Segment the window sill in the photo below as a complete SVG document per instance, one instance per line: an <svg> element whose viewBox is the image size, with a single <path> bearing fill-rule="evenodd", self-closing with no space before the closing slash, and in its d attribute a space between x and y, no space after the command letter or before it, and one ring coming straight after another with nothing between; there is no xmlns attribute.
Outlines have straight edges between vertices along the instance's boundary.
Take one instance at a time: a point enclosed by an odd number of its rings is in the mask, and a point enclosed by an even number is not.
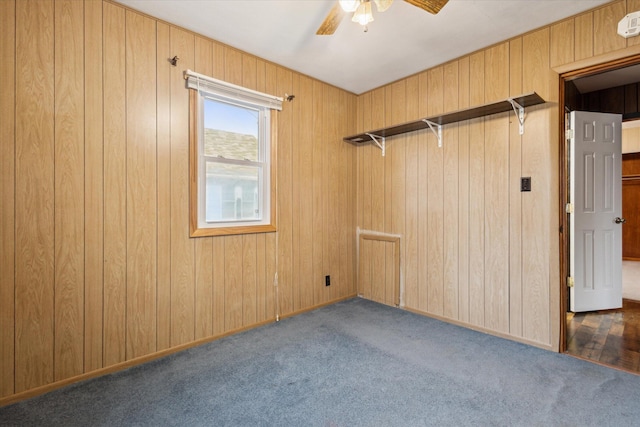
<svg viewBox="0 0 640 427"><path fill-rule="evenodd" d="M272 224L268 224L266 225L244 226L229 227L201 228L191 229L190 233L190 237L226 236L231 235L239 235L257 233L263 233L276 232L276 226Z"/></svg>

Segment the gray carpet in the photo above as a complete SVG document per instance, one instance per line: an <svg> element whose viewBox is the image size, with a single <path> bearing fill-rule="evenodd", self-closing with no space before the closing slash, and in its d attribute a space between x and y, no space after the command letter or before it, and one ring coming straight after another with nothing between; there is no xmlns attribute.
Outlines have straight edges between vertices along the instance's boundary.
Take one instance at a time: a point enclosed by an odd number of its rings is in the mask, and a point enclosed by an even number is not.
<svg viewBox="0 0 640 427"><path fill-rule="evenodd" d="M613 426L640 425L640 377L557 354L483 334L361 299L353 299L223 339L127 370L74 385L0 409L0 426L52 425L61 426L169 426L415 426L438 425Z"/></svg>

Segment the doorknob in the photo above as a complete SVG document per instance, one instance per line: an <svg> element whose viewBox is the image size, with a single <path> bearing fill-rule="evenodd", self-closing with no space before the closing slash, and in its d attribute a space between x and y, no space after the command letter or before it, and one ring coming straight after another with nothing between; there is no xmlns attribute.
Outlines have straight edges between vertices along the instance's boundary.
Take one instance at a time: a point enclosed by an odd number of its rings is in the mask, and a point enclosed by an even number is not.
<svg viewBox="0 0 640 427"><path fill-rule="evenodd" d="M618 224L623 224L627 221L626 220L625 218L616 217L615 219L615 223Z"/></svg>

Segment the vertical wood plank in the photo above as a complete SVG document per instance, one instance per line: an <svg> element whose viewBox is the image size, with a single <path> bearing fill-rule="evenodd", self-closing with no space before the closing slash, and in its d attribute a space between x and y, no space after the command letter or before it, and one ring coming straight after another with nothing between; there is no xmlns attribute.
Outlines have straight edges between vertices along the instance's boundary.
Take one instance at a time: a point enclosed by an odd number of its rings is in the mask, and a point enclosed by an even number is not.
<svg viewBox="0 0 640 427"><path fill-rule="evenodd" d="M127 116L126 126L127 184L127 282L126 305L127 334L126 357L130 359L156 352L156 264L157 260L156 169L156 21L133 12L126 11L126 94Z"/></svg>
<svg viewBox="0 0 640 427"><path fill-rule="evenodd" d="M432 134L427 137L428 151L427 173L428 199L427 223L429 239L427 246L428 253L427 264L429 302L428 309L430 313L442 315L444 308L444 205L444 156L442 148L438 146L438 141ZM444 68L441 66L428 71L428 86L429 92L428 115L435 115L444 112Z"/></svg>
<svg viewBox="0 0 640 427"><path fill-rule="evenodd" d="M268 233L265 237L265 248L266 277L265 300L265 310L268 319L275 319L280 314L276 306L276 296L275 279L278 272L278 233ZM277 93L277 71L276 66L270 63L265 63L264 72L264 85L266 93ZM278 144L275 148L279 149Z"/></svg>
<svg viewBox="0 0 640 427"><path fill-rule="evenodd" d="M172 180L171 165L171 67L167 66L167 58L173 58L170 40L170 26L160 21L157 25L157 119L156 123L157 135L157 296L157 333L157 350L163 350L171 347L171 231L172 227L171 214L171 184Z"/></svg>
<svg viewBox="0 0 640 427"><path fill-rule="evenodd" d="M265 261L266 277L265 300L265 310L267 319L276 319L276 302L274 281L277 270L277 252L276 248L277 244L277 237L276 233L267 233L265 236Z"/></svg>
<svg viewBox="0 0 640 427"><path fill-rule="evenodd" d="M212 237L213 272L212 293L213 302L212 311L212 331L213 335L217 335L221 334L227 330L225 324L226 320L227 298L225 294L226 289L225 254L225 241L227 237Z"/></svg>
<svg viewBox="0 0 640 427"><path fill-rule="evenodd" d="M55 368L54 377L55 381L81 374L84 369L84 205L84 127L85 123L84 110L84 5L78 1L55 1L55 126L55 227L55 295L54 354Z"/></svg>
<svg viewBox="0 0 640 427"><path fill-rule="evenodd" d="M443 316L457 320L458 316L458 256L459 250L458 245L459 201L458 164L459 153L458 142L458 124L453 124L444 128L442 153L443 157ZM458 62L454 61L444 66L443 84L444 88L444 112L458 111L458 81L459 75Z"/></svg>
<svg viewBox="0 0 640 427"><path fill-rule="evenodd" d="M199 238L194 242L195 248L194 254L195 270L195 306L194 310L195 328L195 340L211 336L213 332L213 249L212 238Z"/></svg>
<svg viewBox="0 0 640 427"><path fill-rule="evenodd" d="M242 312L243 316L243 326L254 324L256 321L256 305L257 259L256 234L242 235L242 266L243 270L242 274L243 308Z"/></svg>
<svg viewBox="0 0 640 427"><path fill-rule="evenodd" d="M313 306L314 298L313 252L315 244L313 237L313 192L314 178L312 173L314 165L313 158L314 147L313 126L300 126L300 137L295 143L299 148L299 228L299 253L299 276L308 283L301 291L300 298L301 307L308 307ZM294 101L300 103L300 124L307 123L313 123L314 119L313 112L313 80L304 76L300 76L299 97Z"/></svg>
<svg viewBox="0 0 640 427"><path fill-rule="evenodd" d="M300 170L300 147L301 123L300 118L301 114L299 102L289 103L289 106L292 110L292 122L291 137L293 141L291 145L292 189L292 278L292 288L293 310L296 311L300 309L301 305L301 288L305 287L303 283L307 281L301 279L300 272L300 267L301 261L305 256L300 250L301 219L300 212L301 187L300 184L301 175L305 173ZM294 72L292 84L292 93L299 94L300 77Z"/></svg>
<svg viewBox="0 0 640 427"><path fill-rule="evenodd" d="M640 0L626 0L626 12L624 13L631 13L640 10ZM626 42L628 47L633 46L640 44L640 38L636 37L633 37L626 40Z"/></svg>
<svg viewBox="0 0 640 427"><path fill-rule="evenodd" d="M348 217L344 210L346 202L341 200L343 195L348 193L348 182L340 178L344 170L341 166L341 161L344 160L341 151L343 142L341 137L340 126L344 116L340 113L344 105L341 101L339 89L328 85L326 93L327 98L326 103L327 109L329 135L326 149L328 157L328 168L326 173L328 206L327 207L327 228L329 237L328 256L329 267L326 272L331 276L331 285L328 289L329 293L328 297L330 301L339 297L344 286L341 274L341 241L340 237L341 225Z"/></svg>
<svg viewBox="0 0 640 427"><path fill-rule="evenodd" d="M372 145L371 162L372 179L371 190L371 229L374 231L385 231L384 204L385 206L385 158L381 156L380 150ZM371 280L371 292L372 298L376 301L382 302L384 297L384 287L386 275L385 267L384 246L381 242L373 242L369 247L371 255L371 270L370 274ZM385 105L385 97L384 88L380 88L372 92L371 126L375 129L383 127L385 122L385 109L380 107Z"/></svg>
<svg viewBox="0 0 640 427"><path fill-rule="evenodd" d="M516 336L522 336L522 240L521 236L522 218L522 194L520 190L520 178L522 174L522 142L519 133L519 123L512 119L510 127L509 162L510 170L509 181L510 185L509 214L509 276L510 295L509 299L510 311L509 317L510 321L510 333ZM523 71L522 54L522 38L516 38L510 42L510 96L517 96L522 92L522 75Z"/></svg>
<svg viewBox="0 0 640 427"><path fill-rule="evenodd" d="M484 176L485 172L484 167L485 160L484 143L484 118L479 118L470 121L469 149L469 281L469 323L483 327L484 323L484 310L485 306L484 295L484 279L485 237L484 222L485 204L484 197L485 191ZM470 105L481 105L484 101L484 75L485 71L484 60L484 52L480 52L470 56Z"/></svg>
<svg viewBox="0 0 640 427"><path fill-rule="evenodd" d="M394 152L401 143L403 137L399 136L393 144L389 144L386 149L386 154L384 158L384 167L383 212L384 223L383 228L383 232L392 233L393 213L395 207L393 204L393 168ZM388 305L393 305L394 264L393 261L393 248L384 243L384 271L383 298L382 302ZM384 108L384 126L391 126L393 123L393 85L388 85L384 87L384 104L379 105L379 108Z"/></svg>
<svg viewBox="0 0 640 427"><path fill-rule="evenodd" d="M469 191L470 177L469 141L470 129L469 120L458 124L458 155L459 163L458 167L459 173L458 181L459 185L459 207L458 239L459 245L458 252L459 256L458 269L458 320L465 322L469 322L469 247L470 243L469 232L469 204L470 196ZM468 56L459 60L459 73L458 106L460 109L469 107L470 85L470 60Z"/></svg>
<svg viewBox="0 0 640 427"><path fill-rule="evenodd" d="M312 286L314 290L314 303L319 304L324 301L324 290L321 285L324 278L323 252L324 250L324 200L323 187L324 153L323 144L313 144L313 166L312 170L313 176L313 201L312 199L313 213L313 269ZM323 96L324 92L324 84L314 80L313 85L313 115L314 117L313 128L314 137L321 141L325 141L325 121Z"/></svg>
<svg viewBox="0 0 640 427"><path fill-rule="evenodd" d="M224 267L224 290L225 302L224 306L225 326L224 330L229 331L240 328L243 320L242 287L243 274L242 263L243 259L242 255L242 235L224 236L224 258L225 262Z"/></svg>
<svg viewBox="0 0 640 427"><path fill-rule="evenodd" d="M404 245L401 256L402 256L404 284L404 302L407 307L418 308L418 267L421 262L418 257L418 202L419 198L418 187L418 137L416 133L412 133L407 136L405 159L406 181L405 209L406 217L404 237L403 241ZM406 88L407 98L406 102L407 108L407 117L415 120L419 115L419 80L416 75L407 79Z"/></svg>
<svg viewBox="0 0 640 427"><path fill-rule="evenodd" d="M125 361L126 356L126 283L127 255L126 234L127 230L126 213L126 99L125 48L125 10L110 3L103 3L104 56L103 81L104 93L104 187L105 191L104 198L104 327L103 358L105 367Z"/></svg>
<svg viewBox="0 0 640 427"><path fill-rule="evenodd" d="M407 137L404 136L391 146L392 157L391 160L391 206L392 208L390 229L393 234L398 234L402 236L406 236L405 228L406 220L406 155ZM391 99L392 111L390 115L392 123L397 124L403 123L407 121L407 94L406 81L395 82L391 87ZM396 270L387 280L387 298L390 304L396 304L396 294L400 291L395 289L397 272ZM394 259L395 249L394 245L387 245L387 259L391 258L391 265L395 266L398 261Z"/></svg>
<svg viewBox="0 0 640 427"><path fill-rule="evenodd" d="M256 236L256 314L258 323L264 321L271 317L272 313L267 313L266 307L267 287L272 287L272 283L267 277L267 260L266 235L262 233ZM266 61L256 60L256 90L267 93L266 84Z"/></svg>
<svg viewBox="0 0 640 427"><path fill-rule="evenodd" d="M257 90L257 61L255 57L247 54L242 54L242 86L249 89L253 90Z"/></svg>
<svg viewBox="0 0 640 427"><path fill-rule="evenodd" d="M261 233L256 236L256 322L263 322L270 318L266 311L266 287L270 284L267 278L266 259L267 261L266 244L266 233Z"/></svg>
<svg viewBox="0 0 640 427"><path fill-rule="evenodd" d="M593 15L593 30L596 37L594 37L594 55L598 55L609 52L625 48L627 40L617 34L617 26L618 22L626 13L626 4L625 0L620 0L608 4L601 8L594 10Z"/></svg>
<svg viewBox="0 0 640 427"><path fill-rule="evenodd" d="M575 19L572 18L558 23L550 27L550 35L551 39L550 48L550 66L554 67L572 62L574 59L575 39ZM514 94L514 96L518 96L518 94Z"/></svg>
<svg viewBox="0 0 640 427"><path fill-rule="evenodd" d="M219 43L213 42L212 48L213 64L212 77L223 80L225 79L226 59L226 47Z"/></svg>
<svg viewBox="0 0 640 427"><path fill-rule="evenodd" d="M192 341L195 335L195 301L194 240L189 238L189 93L184 86L183 69L166 64L171 70L171 236L171 345L175 346ZM191 33L172 27L170 31L171 55L177 55L180 59L181 66L188 69L194 66L195 39Z"/></svg>
<svg viewBox="0 0 640 427"><path fill-rule="evenodd" d="M532 177L532 191L523 196L522 213L522 239L528 243L523 246L522 258L523 278L523 336L527 339L549 344L549 256L550 232L549 228L551 211L549 189L551 184L549 173L551 167L556 167L555 163L548 164L551 158L549 150L555 148L556 141L551 142L544 123L548 123L550 112L535 107L528 113L527 130L522 139L522 175ZM544 29L523 36L523 91L531 90L535 87L545 88L550 86L548 62L548 29ZM544 145L540 141L548 141Z"/></svg>
<svg viewBox="0 0 640 427"><path fill-rule="evenodd" d="M278 184L278 248L279 254L278 265L279 293L281 314L290 314L293 310L292 262L293 258L292 247L293 232L292 227L293 206L292 195L292 139L293 113L292 108L285 107L279 114L278 121L278 160L277 176ZM293 93L292 86L292 72L277 66L277 84L276 93L282 94L287 93Z"/></svg>
<svg viewBox="0 0 640 427"><path fill-rule="evenodd" d="M338 113L342 120L338 138L338 143L341 148L340 156L343 161L342 171L343 175L339 182L347 182L348 190L343 192L338 191L342 198L344 216L340 225L341 232L340 239L341 244L340 251L340 278L341 290L340 297L351 296L357 292L355 246L356 208L356 184L357 168L356 147L344 143L342 136L353 133L355 128L356 96L343 91L339 91L342 108Z"/></svg>
<svg viewBox="0 0 640 427"><path fill-rule="evenodd" d="M485 165L485 211L484 215L485 243L484 259L485 269L484 289L485 311L484 326L494 330L504 332L509 331L509 274L508 263L504 261L509 259L509 227L503 215L509 210L509 121L511 112L506 112L485 119ZM509 43L502 43L485 51L485 99L487 101L507 98L509 92Z"/></svg>
<svg viewBox="0 0 640 427"><path fill-rule="evenodd" d="M588 12L575 17L575 59L576 61L593 56L594 35L593 16L593 12Z"/></svg>
<svg viewBox="0 0 640 427"><path fill-rule="evenodd" d="M373 147L369 145L357 148L362 153L360 158L362 171L361 183L362 193L362 207L360 228L366 230L372 230L371 218L372 214L372 176L371 159ZM359 247L359 265L358 294L366 298L371 298L371 260L370 245ZM371 128L371 119L372 103L371 92L358 97L363 100L362 104L362 132Z"/></svg>
<svg viewBox="0 0 640 427"><path fill-rule="evenodd" d="M225 59L224 66L225 64L224 80L230 83L238 85L242 85L243 74L242 72L243 56L241 52L235 49L231 48L225 48Z"/></svg>
<svg viewBox="0 0 640 427"><path fill-rule="evenodd" d="M418 192L419 196L418 205L418 258L420 261L418 267L418 309L424 311L429 310L429 285L428 260L431 255L429 251L429 240L431 237L429 233L428 212L430 208L429 185L429 170L428 166L429 162L428 136L427 132L420 132L418 136ZM419 73L419 115L424 117L429 115L429 76L428 72Z"/></svg>
<svg viewBox="0 0 640 427"><path fill-rule="evenodd" d="M54 8L52 2L44 1L16 2L16 68L15 177L16 202L15 207L15 256L17 261L15 269L15 393L50 383L54 380L54 158Z"/></svg>
<svg viewBox="0 0 640 427"><path fill-rule="evenodd" d="M206 337L212 335L213 331L212 320L213 322L213 293L212 289L213 283L213 245L211 237L194 239L195 285L195 309L194 313L195 325L195 338L197 339ZM201 37L195 37L195 46L194 70L199 73L211 76L213 73L213 53L212 42Z"/></svg>
<svg viewBox="0 0 640 427"><path fill-rule="evenodd" d="M85 157L84 161L85 179L84 189L85 211L84 225L85 243L84 288L84 371L88 372L103 367L103 310L104 220L103 139L103 21L101 2L85 2L84 30L85 34L84 59L84 98L86 122L84 128Z"/></svg>
<svg viewBox="0 0 640 427"><path fill-rule="evenodd" d="M0 199L2 203L0 210L0 266L0 332L0 397L8 396L14 393L14 383L15 361L14 357L15 315L15 225L16 221L15 216L15 156L16 152L15 127L16 122L15 117L16 97L15 81L16 49L15 18L16 6L14 1L1 1L0 6L0 57L5 58L0 64L0 73L3 77L0 82L0 132L5 142L0 145Z"/></svg>

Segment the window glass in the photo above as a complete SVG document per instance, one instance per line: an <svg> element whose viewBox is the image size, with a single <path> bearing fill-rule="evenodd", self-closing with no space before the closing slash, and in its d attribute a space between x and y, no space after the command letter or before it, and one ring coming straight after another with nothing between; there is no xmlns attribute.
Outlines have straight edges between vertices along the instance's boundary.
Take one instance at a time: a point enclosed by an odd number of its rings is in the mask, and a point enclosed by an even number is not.
<svg viewBox="0 0 640 427"><path fill-rule="evenodd" d="M204 102L204 155L229 159L259 161L259 129L260 123L259 116L260 110L205 97Z"/></svg>
<svg viewBox="0 0 640 427"><path fill-rule="evenodd" d="M228 222L237 221L258 220L262 218L260 194L262 168L257 166L248 166L211 162L207 162L206 171L206 198L205 214L207 222L223 221Z"/></svg>

